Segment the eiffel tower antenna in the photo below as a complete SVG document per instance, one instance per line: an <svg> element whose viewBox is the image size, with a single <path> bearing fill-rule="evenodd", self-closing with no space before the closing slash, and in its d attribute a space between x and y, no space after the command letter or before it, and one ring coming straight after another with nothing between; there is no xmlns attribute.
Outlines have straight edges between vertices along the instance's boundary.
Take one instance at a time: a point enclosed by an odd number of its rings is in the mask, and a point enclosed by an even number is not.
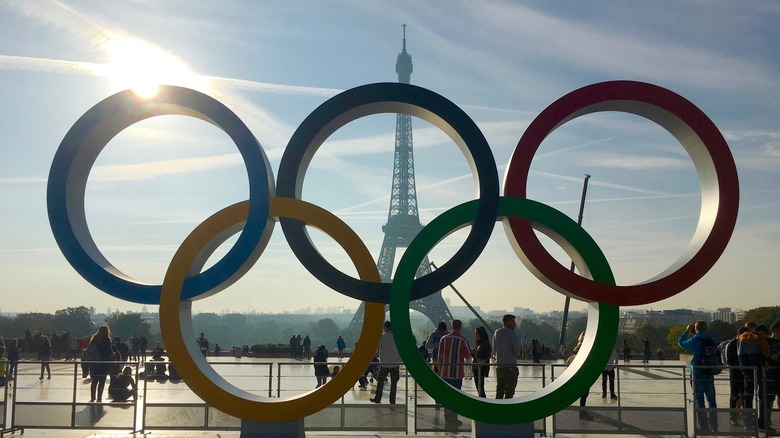
<svg viewBox="0 0 780 438"><path fill-rule="evenodd" d="M419 217L414 170L413 145L411 115L397 114L396 126L393 173L391 191L391 198L387 222L382 228L385 235L377 264L382 282L391 282L396 250L400 247L406 248L422 227ZM433 294L410 303L410 308L419 311L429 318L434 326L441 321L450 323L452 315L441 295L441 290ZM399 83L409 84L413 68L412 57L406 50L406 24L403 28L403 50L397 55L396 68ZM364 307L362 303L349 326L347 331L357 333L361 329L364 315ZM431 272L429 260L426 256L417 272L416 278Z"/></svg>

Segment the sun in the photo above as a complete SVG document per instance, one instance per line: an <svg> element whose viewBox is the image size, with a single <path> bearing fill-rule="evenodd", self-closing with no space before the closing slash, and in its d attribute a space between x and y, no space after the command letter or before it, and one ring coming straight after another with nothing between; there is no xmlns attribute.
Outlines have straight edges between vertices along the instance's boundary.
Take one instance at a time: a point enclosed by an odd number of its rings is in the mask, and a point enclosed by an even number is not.
<svg viewBox="0 0 780 438"><path fill-rule="evenodd" d="M177 57L165 51L139 39L121 36L116 36L104 43L104 48L109 52L110 60L106 74L119 89L130 89L139 96L145 98L150 98L156 95L160 85L176 85L196 89L202 88L206 82L205 78L195 73L182 61Z"/></svg>

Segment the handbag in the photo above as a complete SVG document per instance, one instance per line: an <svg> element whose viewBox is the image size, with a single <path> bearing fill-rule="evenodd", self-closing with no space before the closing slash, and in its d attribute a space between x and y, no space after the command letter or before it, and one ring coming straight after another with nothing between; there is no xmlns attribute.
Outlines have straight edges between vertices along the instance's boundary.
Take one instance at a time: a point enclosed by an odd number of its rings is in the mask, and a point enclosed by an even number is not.
<svg viewBox="0 0 780 438"><path fill-rule="evenodd" d="M99 352L97 347L94 343L89 345L82 359L84 361L99 361L100 357Z"/></svg>

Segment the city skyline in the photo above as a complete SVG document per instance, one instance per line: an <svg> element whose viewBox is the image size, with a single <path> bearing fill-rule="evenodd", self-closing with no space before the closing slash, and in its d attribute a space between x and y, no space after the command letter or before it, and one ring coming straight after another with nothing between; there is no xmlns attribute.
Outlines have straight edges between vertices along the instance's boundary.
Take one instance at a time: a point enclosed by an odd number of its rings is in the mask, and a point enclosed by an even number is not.
<svg viewBox="0 0 780 438"><path fill-rule="evenodd" d="M54 242L46 213L46 181L54 152L68 129L88 109L109 95L128 88L151 93L156 82L190 87L215 97L239 115L262 145L276 177L279 161L292 132L313 109L341 91L373 82L395 82L394 60L401 50L402 24L407 24L407 48L414 60L412 83L439 93L462 108L482 130L495 155L500 175L525 128L545 107L570 91L595 82L623 79L655 83L686 97L710 117L729 143L739 171L741 199L737 228L722 258L701 281L674 297L639 308L668 309L733 307L737 294L742 308L777 305L775 288L780 276L773 264L780 256L780 118L778 112L780 49L775 45L780 6L767 1L735 6L727 2L658 3L617 7L601 4L577 4L560 11L553 5L520 5L512 2L458 3L444 13L434 5L337 2L329 5L205 4L137 2L113 6L96 1L74 3L45 0L24 2L0 1L0 27L6 36L0 43L0 204L0 272L4 297L1 312L49 312L80 304L140 311L142 305L115 299L86 283L65 260ZM604 250L620 285L645 282L671 265L688 245L700 213L700 188L690 158L672 136L647 120L625 114L599 113L566 124L546 139L532 163L528 195L576 219L584 173L591 174L583 226ZM172 256L184 237L209 215L248 196L246 173L234 146L221 131L201 121L179 117L160 117L133 125L116 137L97 159L86 188L86 215L97 245L115 266L143 282L160 283ZM333 134L313 158L303 187L303 199L332 211L356 230L376 260L381 246L390 190L395 114L362 118ZM216 309L286 311L309 307L357 308L360 303L324 287L299 264L277 226L264 254L250 272L229 289L194 304L196 313ZM538 312L563 309L564 297L539 282L518 260L498 223L484 254L454 285L473 305L485 308L532 308ZM474 198L476 190L469 166L447 135L416 117L413 121L418 201L423 225L447 209ZM316 248L337 267L352 275L354 271L345 255L331 240L311 229ZM438 266L460 246L463 230L442 241L430 255ZM561 263L568 266L564 253L545 242ZM457 306L462 302L449 288L442 294ZM232 239L213 258L225 253Z"/></svg>

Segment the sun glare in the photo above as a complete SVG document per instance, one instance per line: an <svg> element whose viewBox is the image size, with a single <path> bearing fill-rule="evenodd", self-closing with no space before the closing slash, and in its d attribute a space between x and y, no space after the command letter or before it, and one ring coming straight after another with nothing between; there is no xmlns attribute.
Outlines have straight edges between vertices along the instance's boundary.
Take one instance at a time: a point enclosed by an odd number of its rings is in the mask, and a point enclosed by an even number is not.
<svg viewBox="0 0 780 438"><path fill-rule="evenodd" d="M205 84L206 80L189 69L187 65L175 56L145 42L137 39L120 36L116 36L107 42L104 46L111 58L106 74L115 84L120 89L131 89L139 96L145 98L155 97L160 85L175 85L198 89L202 88Z"/></svg>

